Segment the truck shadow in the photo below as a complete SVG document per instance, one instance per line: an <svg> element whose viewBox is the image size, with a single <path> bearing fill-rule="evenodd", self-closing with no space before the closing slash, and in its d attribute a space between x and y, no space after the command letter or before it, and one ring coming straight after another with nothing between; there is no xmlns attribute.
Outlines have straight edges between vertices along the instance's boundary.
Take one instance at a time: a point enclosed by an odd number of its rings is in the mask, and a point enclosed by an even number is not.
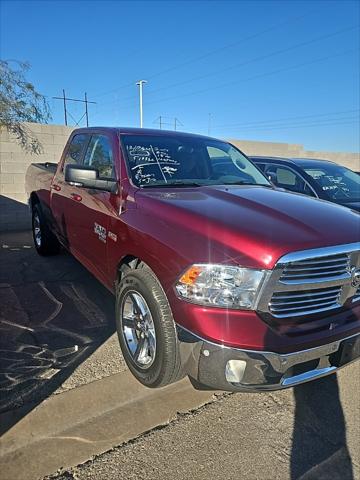
<svg viewBox="0 0 360 480"><path fill-rule="evenodd" d="M55 391L61 391L61 387L72 374L74 370L102 345L115 331L113 296L82 267L71 255L64 253L54 257L40 257L35 253L30 232L9 233L0 234L0 338L0 413L11 412L2 416L0 424L0 434L2 434ZM84 380L85 383L94 379L89 377ZM121 358L114 358L114 362L119 362Z"/></svg>
<svg viewBox="0 0 360 480"><path fill-rule="evenodd" d="M14 229L14 227L19 230L25 230L31 228L31 216L29 208L27 204L9 198L4 195L0 195L0 231Z"/></svg>
<svg viewBox="0 0 360 480"><path fill-rule="evenodd" d="M339 395L338 377L334 374L324 378L298 386L294 388L295 412L292 447L290 464L291 468L291 480L325 480L329 479L336 480L354 480L351 458L347 447L345 419Z"/></svg>

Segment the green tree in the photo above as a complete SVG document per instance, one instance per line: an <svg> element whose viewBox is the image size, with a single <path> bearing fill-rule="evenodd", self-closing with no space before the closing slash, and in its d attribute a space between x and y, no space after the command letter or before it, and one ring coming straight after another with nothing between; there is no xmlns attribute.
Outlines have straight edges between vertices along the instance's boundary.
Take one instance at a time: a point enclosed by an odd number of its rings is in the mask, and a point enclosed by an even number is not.
<svg viewBox="0 0 360 480"><path fill-rule="evenodd" d="M0 129L4 128L15 136L18 142L26 152L38 154L43 151L42 145L36 137L23 122L47 123L51 118L48 104L44 96L37 92L32 84L26 80L26 73L30 67L28 63L23 62L11 61L16 67L12 68L9 61L0 60Z"/></svg>

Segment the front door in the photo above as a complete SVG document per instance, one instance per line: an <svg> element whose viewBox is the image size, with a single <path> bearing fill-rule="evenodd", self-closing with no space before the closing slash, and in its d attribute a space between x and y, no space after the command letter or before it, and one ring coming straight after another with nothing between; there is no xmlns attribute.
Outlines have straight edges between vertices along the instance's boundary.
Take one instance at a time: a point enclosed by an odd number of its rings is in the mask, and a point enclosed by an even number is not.
<svg viewBox="0 0 360 480"><path fill-rule="evenodd" d="M78 188L75 187L73 193L74 208L71 214L71 223L75 225L73 243L76 254L85 264L92 267L95 273L103 278L107 278L107 253L108 229L110 218L114 210L113 206L114 194L94 189ZM116 180L115 164L114 159L114 147L111 136L100 134L93 134L87 146L84 156L83 165L98 169L100 179L111 180Z"/></svg>

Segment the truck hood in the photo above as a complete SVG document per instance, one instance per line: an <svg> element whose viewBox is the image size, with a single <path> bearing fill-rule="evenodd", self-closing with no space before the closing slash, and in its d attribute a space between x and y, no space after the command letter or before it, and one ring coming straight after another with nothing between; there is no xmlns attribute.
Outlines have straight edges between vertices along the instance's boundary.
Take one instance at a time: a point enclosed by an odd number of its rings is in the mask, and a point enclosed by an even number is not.
<svg viewBox="0 0 360 480"><path fill-rule="evenodd" d="M272 268L278 259L285 253L314 248L357 242L360 237L360 216L350 209L325 201L313 199L307 196L258 186L207 186L191 188L164 188L139 190L136 195L136 201L138 208L146 210L146 218L151 218L153 231L160 236L166 235L173 249L186 252L186 257L193 262L226 262L230 260L245 266L257 268ZM164 221L167 227L164 231Z"/></svg>

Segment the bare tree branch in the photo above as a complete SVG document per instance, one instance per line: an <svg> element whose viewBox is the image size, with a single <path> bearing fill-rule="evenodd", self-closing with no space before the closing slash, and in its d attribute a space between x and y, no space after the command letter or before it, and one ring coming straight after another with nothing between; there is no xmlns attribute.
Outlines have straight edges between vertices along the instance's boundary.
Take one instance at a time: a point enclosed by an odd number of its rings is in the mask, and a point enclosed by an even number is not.
<svg viewBox="0 0 360 480"><path fill-rule="evenodd" d="M17 69L10 68L10 61L0 60L0 127L5 128L8 132L13 134L23 149L28 153L38 154L42 153L43 149L41 144L34 134L24 124L24 122L47 123L51 117L48 104L44 96L37 92L32 84L26 80L25 75L30 67L28 63L23 62L11 61L17 65Z"/></svg>

